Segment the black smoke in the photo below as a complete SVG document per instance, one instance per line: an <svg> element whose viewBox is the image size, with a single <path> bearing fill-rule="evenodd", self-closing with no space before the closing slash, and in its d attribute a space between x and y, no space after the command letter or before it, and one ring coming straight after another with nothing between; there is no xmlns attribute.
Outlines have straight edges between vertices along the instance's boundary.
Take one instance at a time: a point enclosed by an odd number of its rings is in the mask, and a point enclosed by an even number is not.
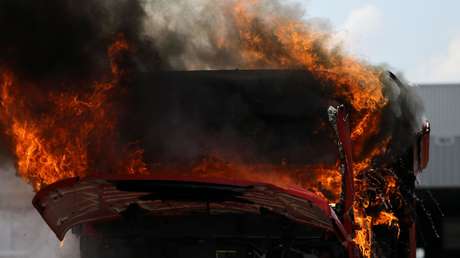
<svg viewBox="0 0 460 258"><path fill-rule="evenodd" d="M140 1L133 0L98 1L88 0L77 1L65 0L40 0L36 1L22 0L6 0L0 2L0 65L13 70L16 75L23 80L65 82L82 81L92 79L100 79L101 74L106 74L109 68L107 54L107 48L114 40L117 34L121 33L136 49L132 62L139 69L155 69L160 66L160 60L156 51L148 37L143 37L143 24L146 14Z"/></svg>
<svg viewBox="0 0 460 258"><path fill-rule="evenodd" d="M317 31L318 27L315 22L302 20L303 13L299 7L283 4L277 0L265 0L258 8L258 15L251 26L268 44L259 51L273 53L267 62L247 64L240 53L242 40L235 23L235 17L228 13L228 6L235 1L221 2L203 0L197 1L83 0L79 1L65 0L5 0L0 2L0 67L10 69L22 81L33 82L44 96L49 92L91 86L88 82L102 80L111 73L107 49L120 34L130 43L130 52L117 62L128 72L122 82L123 94L115 96L119 114L120 144L139 144L145 151L146 159L155 162L163 160L174 161L194 160L205 154L225 149L224 157L238 155L242 160L280 162L285 159L294 163L304 160L331 160L329 145L323 148L317 129L324 130L327 142L333 142L333 136L327 123L326 111L329 104L343 103L351 107L347 100L334 93L332 82L320 81L307 71L285 72L256 71L252 73L239 71L180 73L167 72L172 70L245 69L250 68L263 69L272 68L271 63L288 54L281 43L274 37L270 24L265 19L275 12L282 19L303 22L307 30ZM420 105L414 99L409 86L382 75L382 87L389 104L383 109L382 131L367 144L369 150L390 134L395 140L397 149L404 149L419 127L421 119ZM326 67L330 61L326 52L327 36L316 38L314 53ZM341 53L338 49L332 57L340 59ZM290 69L301 68L291 61Z"/></svg>

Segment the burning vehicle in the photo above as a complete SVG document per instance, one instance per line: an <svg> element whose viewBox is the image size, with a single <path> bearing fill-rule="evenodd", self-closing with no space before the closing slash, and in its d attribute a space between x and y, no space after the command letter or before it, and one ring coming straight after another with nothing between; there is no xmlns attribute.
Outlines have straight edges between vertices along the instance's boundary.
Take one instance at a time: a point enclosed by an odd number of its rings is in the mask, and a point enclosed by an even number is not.
<svg viewBox="0 0 460 258"><path fill-rule="evenodd" d="M84 0L78 7L68 1L50 1L46 8L37 1L26 4L10 1L0 2L0 21L15 21L25 13L27 18L6 26L0 40L0 48L6 50L0 57L0 120L9 157L15 161L18 173L38 191L32 203L61 241L70 229L80 236L81 257L415 257L415 176L427 165L429 125L423 118L423 109L408 84L383 68L367 64L330 45L329 34L306 22L278 1L231 1L219 3L204 3L198 8L191 8L187 2L167 3L118 0L109 2ZM180 15L168 15L171 10L193 12L179 19Z"/></svg>
<svg viewBox="0 0 460 258"><path fill-rule="evenodd" d="M126 257L134 254L140 257L188 257L192 254L198 257L318 257L360 257L353 204L361 197L370 203L361 212L378 216L370 220L375 231L369 234L370 239L362 239L374 243L371 251L390 257L408 256L412 249L414 216L408 202L412 199L391 191L392 183L414 190L414 175L427 164L427 125L421 129L419 136L413 139L414 144L392 167L382 168L378 163L366 175L364 190L355 195L353 155L350 126L351 117L342 105L333 106L327 95L314 93L305 85L313 79L304 71L236 71L168 72L155 79L149 78L143 81L154 81L168 89L168 95L162 94L155 104L164 108L149 109L153 113L160 111L163 117L146 112L142 105L139 110L154 126L161 125L161 130L145 124L152 131L165 132L162 139L153 137L143 150L164 163L151 165L152 173L117 176L104 174L80 178L63 179L41 190L33 201L34 205L61 241L72 226L81 236L81 257ZM205 134L208 146L195 135L187 135L186 131L163 118L176 116L188 117L188 123ZM202 148L188 154L188 160L162 149L180 138L178 143ZM212 156L199 156L216 145L224 147L229 153L225 161ZM140 94L141 98L158 95L146 87L150 93ZM229 146L228 139L239 144ZM203 103L197 103L201 99L209 99ZM307 94L312 97L305 103ZM242 160L230 160L235 157Z"/></svg>

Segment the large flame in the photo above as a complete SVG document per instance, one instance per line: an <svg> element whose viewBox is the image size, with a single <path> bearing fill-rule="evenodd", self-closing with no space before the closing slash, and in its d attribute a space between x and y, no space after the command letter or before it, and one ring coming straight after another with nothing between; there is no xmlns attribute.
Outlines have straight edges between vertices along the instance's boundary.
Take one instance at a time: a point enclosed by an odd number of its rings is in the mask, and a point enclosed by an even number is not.
<svg viewBox="0 0 460 258"><path fill-rule="evenodd" d="M111 145L117 137L115 128L116 124L115 111L110 98L115 94L119 78L122 72L114 60L123 52L128 50L128 43L120 36L108 50L108 56L111 61L111 72L110 79L91 83L85 90L54 92L43 94L30 82L22 82L10 71L6 69L2 70L1 120L10 139L17 162L18 173L34 186L35 190L62 179L77 176L83 177L91 173L97 173L96 169L116 169L116 153L111 153ZM130 165L130 173L143 170L137 155L138 151L128 155L128 160L122 162ZM100 164L104 159L107 164ZM42 107L45 111L39 112ZM19 85L21 83L29 85Z"/></svg>
<svg viewBox="0 0 460 258"><path fill-rule="evenodd" d="M386 139L369 151L363 153L366 142L371 138L379 133L382 110L387 103L387 99L384 97L380 71L364 64L355 58L337 53L336 49L330 48L323 42L327 40L328 35L307 26L303 23L296 20L290 20L274 14L261 20L257 12L258 0L251 1L237 1L233 8L233 15L241 41L242 56L250 66L255 67L261 65L284 68L301 67L313 73L319 80L331 83L336 87L336 94L346 99L351 105L355 113L352 134L354 156L358 159L354 165L356 179L363 176L370 167L374 158L384 153L391 139ZM360 227L355 236L355 241L364 256L370 257L372 252L372 226L382 224L397 225L397 218L392 214L384 211L378 214L376 220L366 214L364 210L370 201L363 193L367 189L359 179L355 184L357 184L357 198L354 204L355 224ZM266 30L257 30L253 28L266 28ZM265 26L257 26L262 22ZM395 182L391 181L395 189Z"/></svg>

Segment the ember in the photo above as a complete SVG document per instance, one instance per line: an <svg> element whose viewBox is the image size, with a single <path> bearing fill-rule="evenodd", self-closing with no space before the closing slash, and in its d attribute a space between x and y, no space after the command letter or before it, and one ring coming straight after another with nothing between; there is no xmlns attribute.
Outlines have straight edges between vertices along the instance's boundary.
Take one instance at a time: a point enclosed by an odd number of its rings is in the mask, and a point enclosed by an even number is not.
<svg viewBox="0 0 460 258"><path fill-rule="evenodd" d="M87 25L102 36L88 35L79 39L86 50L66 39L57 39L57 45L69 43L69 51L77 51L73 56L59 49L64 70L52 68L52 75L37 68L42 65L39 56L51 59L55 56L38 53L55 51L43 44L22 44L10 55L0 55L1 110L0 120L16 163L18 173L37 190L62 179L101 174L136 175L157 174L191 174L201 177L235 178L270 183L285 188L299 187L313 192L332 203L340 203L341 175L337 154L330 151L334 141L332 130L326 120L328 104L342 103L350 110L356 197L353 204L355 223L359 228L353 238L364 256L371 257L373 248L373 226L380 225L399 228L396 202L402 203L398 173L392 169L396 159L407 151L405 144L416 132L421 120L413 110L397 113L408 105L396 92L405 85L390 78L383 69L369 65L330 45L330 34L295 16L288 15L290 9L273 13L271 9L282 5L276 1L247 1L237 0L212 3L218 29L198 28L203 22L190 22L193 31L208 30L203 47L187 33L171 31L166 25L171 18L153 11L154 19L148 20L148 8L135 1L119 1L114 16L120 20L121 27L105 19L110 33L89 19ZM241 77L239 85L268 78L262 85L268 97L253 89L238 86L233 92L207 93L215 90L212 75L197 72L193 75L174 74L171 70L235 68L242 69L270 69L294 71L300 75L271 71L254 71L255 80L242 71L214 72L224 88ZM197 81L195 100L180 99L192 105L177 110L174 100L189 92ZM167 38L186 38L184 45L171 52ZM65 57L76 58L78 67L90 67L91 72L81 68L81 78L70 73L75 64L72 58L67 65ZM88 9L109 10L114 6L84 1ZM4 49L15 49L15 40L1 37L0 45ZM141 17L139 21L126 21L124 10L133 10L137 15L126 17ZM222 111L217 107L231 101L228 110L242 106L242 111ZM33 61L18 54L25 48ZM90 37L98 46L87 45L86 37ZM175 85L189 82L175 93ZM55 25L43 24L43 34L47 34L47 27ZM73 12L57 3L53 3L66 12ZM206 122L202 110L211 114ZM398 128L401 121L410 124ZM287 121L271 121L281 117ZM170 82L177 76L179 82Z"/></svg>

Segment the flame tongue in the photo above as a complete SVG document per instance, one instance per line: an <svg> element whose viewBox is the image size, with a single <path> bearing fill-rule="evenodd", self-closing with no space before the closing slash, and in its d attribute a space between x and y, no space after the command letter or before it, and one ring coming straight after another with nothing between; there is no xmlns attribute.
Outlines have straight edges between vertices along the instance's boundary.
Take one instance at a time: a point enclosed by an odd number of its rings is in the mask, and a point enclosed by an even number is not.
<svg viewBox="0 0 460 258"><path fill-rule="evenodd" d="M338 50L327 46L329 34L314 29L297 20L273 14L261 18L258 10L262 9L264 2L256 0L252 1L238 1L230 8L240 40L240 46L243 62L248 68L259 67L265 67L286 69L291 68L308 70L320 81L327 85L333 85L335 98L342 99L353 108L352 114L355 121L352 136L354 143L355 160L361 161L359 166L355 167L360 172L369 166L373 157L381 154L381 149L385 149L389 142L385 141L368 154L362 153L370 139L380 133L379 127L383 108L388 104L388 100L384 97L381 78L382 71L371 66L367 65L352 57L341 54Z"/></svg>
<svg viewBox="0 0 460 258"><path fill-rule="evenodd" d="M35 187L37 191L43 186L65 178L80 176L86 176L89 172L96 173L98 169L105 170L111 170L116 169L100 161L113 162L115 157L110 151L110 143L116 139L116 122L115 111L110 98L114 93L121 71L113 60L124 51L128 50L127 42L121 36L109 49L108 54L112 62L112 79L106 82L95 82L85 91L72 91L50 92L44 96L39 93L35 95L29 92L40 92L33 83L21 82L15 78L11 71L3 70L2 76L1 115L2 123L7 127L6 132L10 137L17 160L18 173ZM41 107L45 107L44 112L36 111Z"/></svg>
<svg viewBox="0 0 460 258"><path fill-rule="evenodd" d="M386 106L388 101L383 95L380 71L369 66L364 65L353 58L337 54L336 49L328 49L324 43L328 36L298 22L274 15L262 19L257 15L258 1L238 1L233 8L233 15L242 46L242 56L250 67L256 67L260 65L285 68L302 67L310 71L322 82L334 84L336 97L345 99L353 108L355 124L352 134L353 145L356 163L354 167L357 178L366 175L374 158L384 153L390 141L389 137L372 149L365 152L367 142L373 137L380 133L380 125L382 109ZM370 257L372 246L372 224L385 224L386 219L397 224L397 220L392 214L384 212L379 213L377 220L373 221L373 216L367 216L364 210L371 200L365 195L366 188L357 180L359 197L355 202L354 207L357 225L362 229L357 232L355 239L364 256ZM258 25L261 23L268 23L263 26ZM261 29L255 31L255 27Z"/></svg>

